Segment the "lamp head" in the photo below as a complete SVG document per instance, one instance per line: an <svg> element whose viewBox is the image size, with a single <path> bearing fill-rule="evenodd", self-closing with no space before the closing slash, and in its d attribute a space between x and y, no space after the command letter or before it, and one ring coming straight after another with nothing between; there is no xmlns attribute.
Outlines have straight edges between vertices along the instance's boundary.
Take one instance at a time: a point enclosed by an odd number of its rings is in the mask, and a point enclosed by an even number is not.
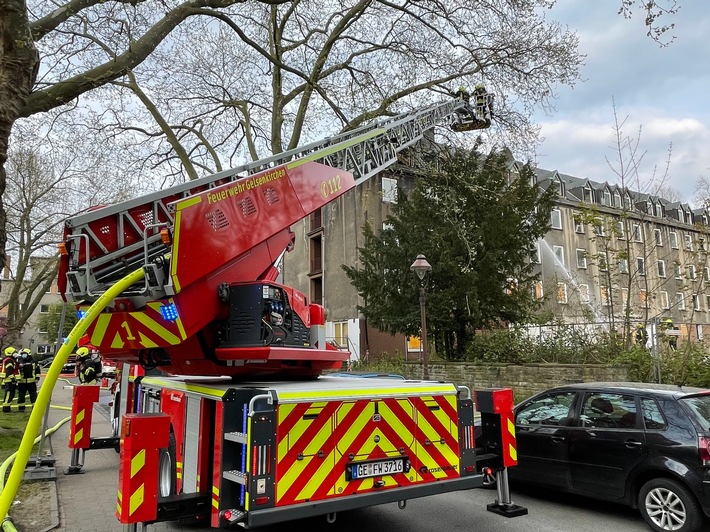
<svg viewBox="0 0 710 532"><path fill-rule="evenodd" d="M423 280L427 272L431 272L432 268L428 262L423 254L419 254L414 262L409 268L416 273L420 280Z"/></svg>

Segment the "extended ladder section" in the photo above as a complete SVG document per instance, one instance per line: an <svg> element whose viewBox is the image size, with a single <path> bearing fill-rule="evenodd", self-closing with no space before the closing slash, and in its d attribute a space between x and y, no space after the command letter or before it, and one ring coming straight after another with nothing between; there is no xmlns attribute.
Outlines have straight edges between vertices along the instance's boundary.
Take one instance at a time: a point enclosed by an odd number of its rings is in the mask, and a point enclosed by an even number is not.
<svg viewBox="0 0 710 532"><path fill-rule="evenodd" d="M104 292L107 287L130 271L154 263L161 265L170 257L170 241L164 229L172 231L175 224L176 203L184 199L277 167L298 159L317 162L352 173L355 186L370 178L397 161L398 154L422 139L425 133L438 125L446 125L457 131L480 129L488 126L467 103L460 100L451 100L384 120L245 165L178 185L131 200L93 210L67 219L65 223L65 239L66 253L61 258L59 277L59 290L67 300L93 302ZM145 283L126 293L127 297L146 295L146 301L150 300L148 271Z"/></svg>
<svg viewBox="0 0 710 532"><path fill-rule="evenodd" d="M143 277L115 298L86 330L92 344L113 361L160 368L167 372L186 375L245 375L285 373L292 377L313 377L329 369L338 369L350 354L331 348L325 341L325 309L309 302L305 294L275 282L277 261L295 244L291 226L393 164L401 151L423 139L426 132L439 125L468 127L477 123L475 110L462 100L450 100L327 139L304 147L130 201L98 209L66 220L64 250L60 265L59 288L66 300L88 306L128 273L142 268Z"/></svg>

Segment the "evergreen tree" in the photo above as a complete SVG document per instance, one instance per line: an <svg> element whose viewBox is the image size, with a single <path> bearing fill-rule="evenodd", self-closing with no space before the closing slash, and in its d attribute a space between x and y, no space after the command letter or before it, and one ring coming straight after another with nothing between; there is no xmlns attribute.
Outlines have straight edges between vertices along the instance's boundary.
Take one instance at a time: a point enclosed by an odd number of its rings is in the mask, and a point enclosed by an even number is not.
<svg viewBox="0 0 710 532"><path fill-rule="evenodd" d="M365 303L358 309L372 324L387 332L420 335L419 282L409 268L417 254L424 254L433 267L426 281L428 334L433 338L437 351L448 359L461 359L475 330L503 326L511 322L525 322L538 305L531 288L537 277L534 261L535 244L548 230L555 191L551 188L542 192L535 182L533 169L527 164L516 174L509 171L510 156L508 151L494 151L485 156L477 145L472 151L457 151L442 156L431 169L418 177L411 193L400 195L384 230L377 235L369 224L364 225L364 245L359 248L359 267L342 266Z"/></svg>

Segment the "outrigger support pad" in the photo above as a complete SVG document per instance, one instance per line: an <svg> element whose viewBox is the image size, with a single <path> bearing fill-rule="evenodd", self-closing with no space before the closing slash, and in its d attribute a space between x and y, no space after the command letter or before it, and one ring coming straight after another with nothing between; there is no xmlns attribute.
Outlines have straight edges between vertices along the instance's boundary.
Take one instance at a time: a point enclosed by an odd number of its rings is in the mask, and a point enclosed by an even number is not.
<svg viewBox="0 0 710 532"><path fill-rule="evenodd" d="M494 513L510 518L529 514L527 508L512 503L510 496L510 490L508 481L507 468L504 468L496 473L497 480L496 484L497 490L497 497L495 502L487 505L487 510Z"/></svg>

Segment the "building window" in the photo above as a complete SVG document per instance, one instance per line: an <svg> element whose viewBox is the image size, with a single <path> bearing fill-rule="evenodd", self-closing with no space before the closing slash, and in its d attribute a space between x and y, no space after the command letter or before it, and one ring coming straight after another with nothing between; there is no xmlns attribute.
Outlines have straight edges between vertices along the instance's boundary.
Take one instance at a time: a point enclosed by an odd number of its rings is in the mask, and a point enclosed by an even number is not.
<svg viewBox="0 0 710 532"><path fill-rule="evenodd" d="M710 294L708 294L705 296L706 300L706 309L707 307L710 312Z"/></svg>
<svg viewBox="0 0 710 532"><path fill-rule="evenodd" d="M684 237L686 250L691 251L693 251L692 240L692 235L688 234L685 234Z"/></svg>
<svg viewBox="0 0 710 532"><path fill-rule="evenodd" d="M580 234L584 234L585 230L584 229L584 224L583 224L581 216L577 215L574 217L575 225L575 232Z"/></svg>
<svg viewBox="0 0 710 532"><path fill-rule="evenodd" d="M566 283L562 282L558 282L557 291L557 302L561 304L566 304L568 300L567 297L567 287Z"/></svg>
<svg viewBox="0 0 710 532"><path fill-rule="evenodd" d="M661 308L665 310L669 309L670 307L668 293L667 291L660 291L660 300Z"/></svg>
<svg viewBox="0 0 710 532"><path fill-rule="evenodd" d="M642 233L640 224L634 224L633 227L633 240L636 242L642 242Z"/></svg>
<svg viewBox="0 0 710 532"><path fill-rule="evenodd" d="M595 233L597 236L604 237L606 236L604 220L598 218L594 220L594 225Z"/></svg>
<svg viewBox="0 0 710 532"><path fill-rule="evenodd" d="M663 207L660 203L656 203L655 206L655 211L656 217L663 217Z"/></svg>
<svg viewBox="0 0 710 532"><path fill-rule="evenodd" d="M620 273L628 273L629 270L628 265L628 260L624 258L620 258L618 262L618 268Z"/></svg>
<svg viewBox="0 0 710 532"><path fill-rule="evenodd" d="M665 262L666 261L660 260L657 261L658 269L658 273L659 277L664 278L666 277L666 273Z"/></svg>
<svg viewBox="0 0 710 532"><path fill-rule="evenodd" d="M47 304L40 304L39 307L39 313L44 314L50 313L49 312L49 305Z"/></svg>
<svg viewBox="0 0 710 532"><path fill-rule="evenodd" d="M533 297L537 300L542 300L544 295L543 292L543 285L542 281L538 280L533 283Z"/></svg>
<svg viewBox="0 0 710 532"><path fill-rule="evenodd" d="M540 242L536 242L533 251L533 261L536 263L541 264L541 261Z"/></svg>
<svg viewBox="0 0 710 532"><path fill-rule="evenodd" d="M640 302L642 307L644 308L648 308L648 301L647 292L645 289L641 289L640 292Z"/></svg>
<svg viewBox="0 0 710 532"><path fill-rule="evenodd" d="M676 305L679 310L685 310L685 305L684 294L681 292L677 292L676 295Z"/></svg>
<svg viewBox="0 0 710 532"><path fill-rule="evenodd" d="M565 266L564 253L564 248L561 246L554 245L556 246L553 246L553 252L559 264L563 267Z"/></svg>
<svg viewBox="0 0 710 532"><path fill-rule="evenodd" d="M654 230L655 242L657 246L662 246L662 236L661 231L660 229L656 229Z"/></svg>
<svg viewBox="0 0 710 532"><path fill-rule="evenodd" d="M603 193L602 204L605 206L612 206L611 199L611 194L609 190L605 189Z"/></svg>
<svg viewBox="0 0 710 532"><path fill-rule="evenodd" d="M622 240L625 239L625 232L624 221L620 220L616 222L616 226L617 238Z"/></svg>
<svg viewBox="0 0 710 532"><path fill-rule="evenodd" d="M597 256L598 266L600 271L606 271L608 270L608 266L606 258L606 255L602 254L598 254Z"/></svg>
<svg viewBox="0 0 710 532"><path fill-rule="evenodd" d="M707 282L708 281L710 281L710 268L707 266L706 265L703 269L704 275L703 279Z"/></svg>
<svg viewBox="0 0 710 532"><path fill-rule="evenodd" d="M587 186L583 190L584 201L588 203L593 203L593 195L591 187Z"/></svg>
<svg viewBox="0 0 710 532"><path fill-rule="evenodd" d="M560 210L558 209L553 209L551 212L551 228L561 230L562 228L562 215Z"/></svg>
<svg viewBox="0 0 710 532"><path fill-rule="evenodd" d="M669 234L669 242L670 246L674 249L678 249L678 245L677 234L675 231L670 231Z"/></svg>
<svg viewBox="0 0 710 532"><path fill-rule="evenodd" d="M697 277L696 270L696 266L694 265L689 265L688 267L689 277L691 280L695 280Z"/></svg>
<svg viewBox="0 0 710 532"><path fill-rule="evenodd" d="M580 284L579 287L579 293L580 301L583 303L589 303L590 301L589 286L586 284Z"/></svg>
<svg viewBox="0 0 710 532"><path fill-rule="evenodd" d="M629 292L628 288L621 288L621 294L622 308L624 308L625 309L628 305L628 296Z"/></svg>
<svg viewBox="0 0 710 532"><path fill-rule="evenodd" d="M704 338L703 324L696 324L696 331L697 339L701 342Z"/></svg>
<svg viewBox="0 0 710 532"><path fill-rule="evenodd" d="M674 263L675 267L675 279L682 279L682 271L681 266L678 262Z"/></svg>
<svg viewBox="0 0 710 532"><path fill-rule="evenodd" d="M626 194L624 200L624 206L626 210L631 211L633 208L633 204L632 199L630 195Z"/></svg>
<svg viewBox="0 0 710 532"><path fill-rule="evenodd" d="M637 270L640 276L641 275L645 275L645 259L641 257L637 257Z"/></svg>
<svg viewBox="0 0 710 532"><path fill-rule="evenodd" d="M562 181L560 180L559 179L557 183L558 191L558 195L562 197L564 197L565 193L564 185Z"/></svg>
<svg viewBox="0 0 710 532"><path fill-rule="evenodd" d="M601 285L600 288L601 299L602 305L606 306L610 306L610 301L608 287L604 285Z"/></svg>
<svg viewBox="0 0 710 532"><path fill-rule="evenodd" d="M392 178L384 177L382 179L382 201L385 203L395 203L397 200L397 180Z"/></svg>
<svg viewBox="0 0 710 532"><path fill-rule="evenodd" d="M614 194L614 207L621 208L621 196L619 192L617 190Z"/></svg>
<svg viewBox="0 0 710 532"><path fill-rule="evenodd" d="M584 269L588 268L587 267L587 254L585 249L577 249L576 251L577 263L577 268Z"/></svg>
<svg viewBox="0 0 710 532"><path fill-rule="evenodd" d="M699 298L697 294L692 294L691 296L694 310L696 311L700 311L701 310L700 306L700 302Z"/></svg>
<svg viewBox="0 0 710 532"><path fill-rule="evenodd" d="M346 348L348 347L348 322L346 321L334 323L334 339L337 344L341 347Z"/></svg>

